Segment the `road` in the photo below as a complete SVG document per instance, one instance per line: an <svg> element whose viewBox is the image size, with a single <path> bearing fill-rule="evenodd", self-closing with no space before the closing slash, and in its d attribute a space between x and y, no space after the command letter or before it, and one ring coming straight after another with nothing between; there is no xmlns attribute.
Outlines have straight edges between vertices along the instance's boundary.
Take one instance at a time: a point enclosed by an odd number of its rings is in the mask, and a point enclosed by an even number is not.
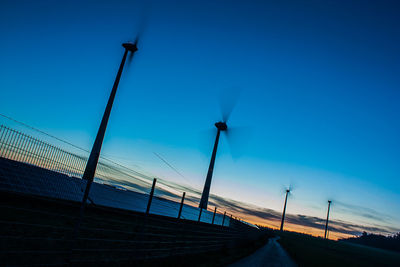
<svg viewBox="0 0 400 267"><path fill-rule="evenodd" d="M298 265L291 259L287 253L281 246L277 241L280 237L275 237L269 239L268 243L249 256L246 257L228 266L233 267L238 267L247 266L256 267L260 266L283 267L294 267Z"/></svg>

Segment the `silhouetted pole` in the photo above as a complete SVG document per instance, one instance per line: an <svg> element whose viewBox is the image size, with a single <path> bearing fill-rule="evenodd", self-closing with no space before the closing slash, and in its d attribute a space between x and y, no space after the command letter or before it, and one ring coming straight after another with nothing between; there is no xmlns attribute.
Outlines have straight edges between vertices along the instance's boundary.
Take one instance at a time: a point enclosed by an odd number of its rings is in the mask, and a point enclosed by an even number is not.
<svg viewBox="0 0 400 267"><path fill-rule="evenodd" d="M148 203L146 211L146 214L149 214L152 201L154 193L156 183L157 179L155 178L154 178L151 190L149 197Z"/></svg>
<svg viewBox="0 0 400 267"><path fill-rule="evenodd" d="M114 100L120 79L126 59L128 52L135 53L137 50L136 42L135 44L129 43L125 43L122 45L125 49L125 50L112 90L109 97L105 111L103 115L101 123L97 133L96 138L91 151L90 155L88 159L82 179L86 180L86 186L80 209L80 215L76 226L74 232L75 236L79 230L90 189L93 182L96 169L103 141L109 118Z"/></svg>
<svg viewBox="0 0 400 267"><path fill-rule="evenodd" d="M222 227L224 224L224 223L226 215L226 211L225 210L222 222Z"/></svg>
<svg viewBox="0 0 400 267"><path fill-rule="evenodd" d="M331 200L328 200L328 204L327 217L326 221L325 230L324 238L326 239L327 237L328 226L329 216L330 208Z"/></svg>
<svg viewBox="0 0 400 267"><path fill-rule="evenodd" d="M281 222L280 231L283 231L284 222L286 209L287 201L288 193L291 191L288 189L287 188L286 193L285 199L283 212Z"/></svg>
<svg viewBox="0 0 400 267"><path fill-rule="evenodd" d="M199 206L202 210L202 208L207 209L208 203L209 194L211 183L214 167L218 144L221 130L218 128L213 150L211 159L204 187L202 194L201 199Z"/></svg>
<svg viewBox="0 0 400 267"><path fill-rule="evenodd" d="M181 216L182 211L185 197L185 192L183 192L182 199L181 200L180 207L178 215L177 219L178 217L178 220Z"/></svg>
<svg viewBox="0 0 400 267"><path fill-rule="evenodd" d="M212 224L214 224L215 217L216 213L217 207L215 207L212 220Z"/></svg>

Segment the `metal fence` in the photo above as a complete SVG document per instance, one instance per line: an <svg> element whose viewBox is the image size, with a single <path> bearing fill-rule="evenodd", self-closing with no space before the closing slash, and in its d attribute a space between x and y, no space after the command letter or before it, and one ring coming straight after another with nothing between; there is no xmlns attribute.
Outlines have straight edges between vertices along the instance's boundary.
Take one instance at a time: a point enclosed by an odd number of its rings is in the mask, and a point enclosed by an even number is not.
<svg viewBox="0 0 400 267"><path fill-rule="evenodd" d="M8 127L0 125L0 157L9 160L41 168L22 170L26 167L21 166L12 168L11 172L19 172L19 177L5 182L6 178L0 179L0 190L2 184L10 190L17 190L23 183L25 187L19 192L36 194L69 199L79 201L82 195L86 181L81 179L86 165L87 155L73 153ZM89 196L89 201L93 204L138 211L145 212L149 202L149 193L154 178L143 174L107 159L101 158L97 166L94 185ZM231 218L240 219L220 208L213 207L209 210L200 210L195 206L198 202L198 196L187 192L182 209L180 205L182 193L161 179L158 180L152 204L149 209L150 213L172 217L179 217L184 219L228 226ZM43 169L58 173L57 177L53 175L46 180L42 177L50 175L42 173ZM27 180L31 183L38 183L38 186L31 186L27 188ZM69 188L69 184L75 184L75 188ZM16 183L17 179L20 179L20 183ZM64 192L67 190L75 192Z"/></svg>
<svg viewBox="0 0 400 267"><path fill-rule="evenodd" d="M89 197L89 207L78 236L74 240L70 238L76 217L78 204L82 199L86 181L81 179L87 159L86 155L73 153L6 126L0 126L0 207L2 211L0 218L0 261L8 265L59 265L92 264L96 262L125 264L131 261L137 262L200 253L208 253L246 244L259 238L261 233L257 228L250 227L220 208L213 207L209 210L201 210L195 206L198 202L199 197L181 192L161 179L156 180L141 173L104 158L99 161ZM146 216L151 213L160 216ZM197 224L202 221L207 224Z"/></svg>
<svg viewBox="0 0 400 267"><path fill-rule="evenodd" d="M85 155L80 155L74 154L33 137L2 125L0 127L0 156L6 158L29 164L75 177L82 177L88 157ZM115 163L101 159L98 164L95 176L98 181L122 181L126 179L134 180L137 185L148 188L153 178L147 176L133 170L124 167Z"/></svg>
<svg viewBox="0 0 400 267"><path fill-rule="evenodd" d="M97 263L113 265L132 265L132 261L136 263L142 261L153 261L158 259L204 253L203 256L216 251L226 252L218 254L223 257L226 253L235 253L234 247L250 245L264 234L257 229L249 227L244 228L215 226L207 224L199 224L186 220L178 220L162 216L147 216L143 214L92 206L88 209L78 237L73 241L67 237L71 234L71 227L74 223L77 206L70 202L60 202L50 203L39 198L25 198L21 201L14 197L3 193L0 197L0 208L6 217L0 219L0 261L7 266L23 265L36 266L91 265ZM193 258L185 259L185 265L195 265L199 259Z"/></svg>

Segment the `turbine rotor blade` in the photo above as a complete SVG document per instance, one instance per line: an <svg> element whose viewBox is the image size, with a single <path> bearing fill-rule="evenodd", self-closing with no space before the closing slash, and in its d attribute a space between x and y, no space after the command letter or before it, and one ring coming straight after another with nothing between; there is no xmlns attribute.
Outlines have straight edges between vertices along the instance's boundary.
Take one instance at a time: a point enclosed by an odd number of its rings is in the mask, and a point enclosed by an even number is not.
<svg viewBox="0 0 400 267"><path fill-rule="evenodd" d="M138 23L136 29L137 27L136 33L132 35L135 36L133 43L134 44L138 47L142 38L143 34L147 28L147 23L149 14L149 10L145 10L141 13L144 14L140 21ZM134 53L130 53L129 57L128 58L128 62L129 64L132 60Z"/></svg>
<svg viewBox="0 0 400 267"><path fill-rule="evenodd" d="M290 190L290 193L293 193L291 192L297 188L295 187L297 187L295 182L292 181L290 184L288 189Z"/></svg>
<svg viewBox="0 0 400 267"><path fill-rule="evenodd" d="M231 114L237 103L240 93L241 90L237 87L230 87L220 92L219 100L222 117L223 122L227 122L228 121Z"/></svg>
<svg viewBox="0 0 400 267"><path fill-rule="evenodd" d="M131 62L133 58L134 53L131 52L128 57L128 64L131 63Z"/></svg>
<svg viewBox="0 0 400 267"><path fill-rule="evenodd" d="M138 46L141 35L141 33L137 34L137 35L133 43L133 45L134 43L137 48ZM128 63L130 63L132 61L134 54L133 52L130 52L128 58Z"/></svg>
<svg viewBox="0 0 400 267"><path fill-rule="evenodd" d="M228 127L227 131L224 132L226 136L227 141L230 152L233 158L238 158L245 154L249 143L251 139L251 128L249 127Z"/></svg>
<svg viewBox="0 0 400 267"><path fill-rule="evenodd" d="M282 185L281 184L280 192L281 190L281 195L283 195L283 197L286 193L288 188L286 186Z"/></svg>

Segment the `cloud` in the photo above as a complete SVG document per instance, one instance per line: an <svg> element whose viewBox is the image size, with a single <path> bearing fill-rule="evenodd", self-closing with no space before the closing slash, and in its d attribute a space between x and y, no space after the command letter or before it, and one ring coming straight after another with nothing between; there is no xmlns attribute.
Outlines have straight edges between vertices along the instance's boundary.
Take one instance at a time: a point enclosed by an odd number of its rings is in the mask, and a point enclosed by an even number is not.
<svg viewBox="0 0 400 267"><path fill-rule="evenodd" d="M365 207L357 205L350 204L338 201L335 201L332 203L338 207L336 209L341 211L342 212L350 214L354 214L367 219L371 219L375 221L384 222L391 222L395 219L393 217L370 208Z"/></svg>
<svg viewBox="0 0 400 267"><path fill-rule="evenodd" d="M210 201L213 205L227 207L233 212L235 212L249 216L257 217L261 220L277 221L281 221L281 213L271 209L263 208L237 201L212 195ZM393 227L377 225L373 226L354 224L339 220L329 220L329 228L331 232L335 232L347 235L359 235L364 231L372 233L388 234L392 234L400 231L400 229L394 228ZM308 227L320 230L325 229L325 218L321 218L300 214L286 214L285 218L285 222L296 225ZM372 215L373 210L365 207L363 215L366 216ZM378 221L381 215L376 216ZM368 213L364 212L368 210ZM380 213L374 212L378 214Z"/></svg>
<svg viewBox="0 0 400 267"><path fill-rule="evenodd" d="M237 217L251 218L255 218L259 221L272 222L280 222L281 218L281 212L234 200L210 194L209 205L218 207L219 210L225 210ZM359 235L364 231L372 233L383 234L392 234L396 232L400 232L400 229L382 225L363 225L351 223L339 220L329 220L329 226L330 232L335 232L344 235ZM180 201L181 195L177 195L172 191L186 192L186 201L194 203L198 203L202 192L189 186L180 185L172 182L159 179L159 183L173 190L167 190L158 187L157 196L171 198L178 202ZM354 214L364 218L382 223L386 223L393 220L393 218L385 214L380 213L372 209L336 201L334 202L342 212ZM300 214L286 214L285 222L295 225L312 228L318 230L324 230L325 224L325 218L321 218L317 217ZM138 185L134 183L114 180L114 184L121 185L125 183L128 187L134 188L139 191L146 192L146 186Z"/></svg>

